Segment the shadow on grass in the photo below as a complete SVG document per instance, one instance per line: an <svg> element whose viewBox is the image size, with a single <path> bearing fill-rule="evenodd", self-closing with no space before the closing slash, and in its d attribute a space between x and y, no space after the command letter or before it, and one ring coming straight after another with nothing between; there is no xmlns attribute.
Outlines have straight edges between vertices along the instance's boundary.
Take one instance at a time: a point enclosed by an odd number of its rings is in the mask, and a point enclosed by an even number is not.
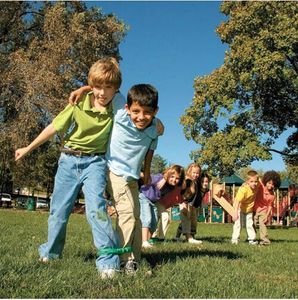
<svg viewBox="0 0 298 300"><path fill-rule="evenodd" d="M220 236L216 237L196 237L196 239L197 239L208 242L213 243L230 243L231 239L230 237L225 237Z"/></svg>
<svg viewBox="0 0 298 300"><path fill-rule="evenodd" d="M153 268L160 265L164 263L172 262L176 262L177 260L189 258L196 258L205 256L210 257L214 257L218 258L219 257L233 260L240 259L244 257L242 254L231 252L233 251L225 251L217 250L213 251L207 250L182 250L180 251L163 252L157 253L145 253L141 255L147 260L147 261L150 265Z"/></svg>
<svg viewBox="0 0 298 300"><path fill-rule="evenodd" d="M272 238L272 240L270 237L271 242L274 243L298 243L298 240L294 240L282 239L276 239Z"/></svg>
<svg viewBox="0 0 298 300"><path fill-rule="evenodd" d="M158 253L142 253L142 257L149 263L152 268L163 263L174 262L181 259L192 258L196 258L205 256L210 257L214 257L218 258L219 257L228 259L233 260L240 259L244 257L244 255L230 251L225 251L217 250L213 250L215 251L199 249L201 250L191 249L186 250L175 251L162 251ZM94 252L90 252L85 255L84 260L85 262L96 259L96 255Z"/></svg>
<svg viewBox="0 0 298 300"><path fill-rule="evenodd" d="M199 239L206 242L215 243L230 243L231 239L230 237L206 237L202 238L197 238ZM271 238L269 239L274 243L297 243L298 241L298 240L281 239L277 239ZM245 240L245 242L248 242L248 240Z"/></svg>

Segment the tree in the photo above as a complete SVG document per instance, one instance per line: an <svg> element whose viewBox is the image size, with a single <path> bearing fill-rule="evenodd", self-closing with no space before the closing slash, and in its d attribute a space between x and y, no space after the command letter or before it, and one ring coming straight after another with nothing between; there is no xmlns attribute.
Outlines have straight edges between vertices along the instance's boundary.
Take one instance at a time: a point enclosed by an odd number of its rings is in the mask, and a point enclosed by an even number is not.
<svg viewBox="0 0 298 300"><path fill-rule="evenodd" d="M297 185L298 185L298 165L293 165L287 164L286 167L287 174L286 178L287 177Z"/></svg>
<svg viewBox="0 0 298 300"><path fill-rule="evenodd" d="M156 174L161 173L165 170L167 165L167 161L158 154L154 154L151 165L151 170L150 170L152 174Z"/></svg>
<svg viewBox="0 0 298 300"><path fill-rule="evenodd" d="M0 155L7 158L5 166L12 170L14 181L31 184L39 182L45 170L52 174L55 167L53 163L47 163L53 159L43 153L51 150L57 156L60 145L60 139L48 142L15 166L13 155L16 148L27 144L33 140L37 135L67 103L69 93L83 83L87 82L88 70L93 63L104 56L113 56L120 60L119 45L126 33L128 27L113 15L103 15L100 9L95 8L87 9L83 2L63 2L1 2L0 13L0 69L1 73L0 82L0 143L7 146L0 149Z"/></svg>
<svg viewBox="0 0 298 300"><path fill-rule="evenodd" d="M297 164L298 153L297 149L298 133L297 129L298 121L298 102L297 98L298 70L298 4L294 2L236 2L226 1L221 6L221 11L229 18L217 28L217 32L223 42L228 44L229 48L225 55L224 64L207 76L200 76L195 79L194 86L195 92L192 103L180 120L184 127L184 132L187 139L192 139L201 146L196 150L192 151L191 157L203 165L207 165L215 174L228 175L241 167L248 166L253 160L271 160L271 151L277 151L286 156L289 163ZM287 140L287 146L282 150L270 149L276 138L289 128L293 129Z"/></svg>

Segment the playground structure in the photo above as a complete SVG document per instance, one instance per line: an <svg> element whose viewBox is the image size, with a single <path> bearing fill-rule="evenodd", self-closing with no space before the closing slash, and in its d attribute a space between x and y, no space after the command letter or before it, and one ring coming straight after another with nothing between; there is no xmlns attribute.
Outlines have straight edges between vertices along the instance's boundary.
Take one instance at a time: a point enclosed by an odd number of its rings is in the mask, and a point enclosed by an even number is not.
<svg viewBox="0 0 298 300"><path fill-rule="evenodd" d="M298 186L296 185L287 178L281 182L280 188L276 191L276 198L274 203L273 208L271 219L271 225L297 226L298 226Z"/></svg>
<svg viewBox="0 0 298 300"><path fill-rule="evenodd" d="M215 215L214 211L220 211L219 208L222 208L222 214L221 223L232 223L232 215L234 214L234 210L233 206L234 200L236 193L236 187L241 186L245 181L237 175L235 174L230 176L224 176L222 184L216 184L211 181L210 188L210 195L212 195L212 201L210 201L210 212ZM220 189L222 192L220 198L217 194ZM211 217L209 221L211 223L215 219Z"/></svg>
<svg viewBox="0 0 298 300"><path fill-rule="evenodd" d="M202 201L202 207L198 219L199 222L212 223L232 223L232 215L234 211L233 207L234 199L238 188L245 181L234 173L232 176L224 177L222 184L210 183L210 191L206 193ZM268 225L277 226L298 226L298 186L297 186L287 178L281 182L280 188L276 190L276 197L273 205L272 214ZM179 219L179 209L177 208L174 214L175 214L174 220ZM221 194L217 194L219 190L223 190Z"/></svg>
<svg viewBox="0 0 298 300"><path fill-rule="evenodd" d="M273 206L272 213L271 217L269 221L269 225L277 226L281 225L288 226L298 226L298 187L292 182L287 178L281 182L281 186L276 191L276 197ZM223 213L222 223L228 222L229 224L231 221L231 212L234 213L230 206L234 203L235 194L235 190L236 186L240 186L244 181L243 180L241 184L241 178L234 174L234 175L224 178L224 182L221 187L222 188L225 192L223 196L225 196L220 198L216 196L216 192L215 190L220 188L220 185L212 183L211 194L213 195L213 199L223 208L222 215ZM210 201L210 213L214 214L214 209L212 209L212 205L213 201ZM209 222L212 223L212 218L210 218ZM229 193L227 193L227 186L229 189ZM226 213L230 214L225 218Z"/></svg>

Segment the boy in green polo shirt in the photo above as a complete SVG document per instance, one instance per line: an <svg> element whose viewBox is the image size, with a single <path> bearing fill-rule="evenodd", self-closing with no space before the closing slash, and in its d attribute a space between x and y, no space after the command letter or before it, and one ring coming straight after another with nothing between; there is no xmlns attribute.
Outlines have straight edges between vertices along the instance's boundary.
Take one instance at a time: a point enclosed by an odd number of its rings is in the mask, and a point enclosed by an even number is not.
<svg viewBox="0 0 298 300"><path fill-rule="evenodd" d="M88 83L92 89L81 102L74 106L68 105L40 134L29 146L15 150L15 159L18 160L51 138L58 132L65 134L65 143L58 164L58 169L55 178L55 184L51 202L50 216L48 222L48 241L39 247L40 261L44 262L61 257L65 242L67 223L75 201L82 186L85 197L87 219L92 229L94 243L97 249L118 248L118 242L109 216L106 209L106 201L103 196L106 184L106 163L105 154L109 137L112 127L114 113L125 105L124 97L118 91L121 84L121 73L117 61L113 58L105 58L96 62L90 69L88 77ZM102 278L112 278L119 268L119 256L115 254L107 254L98 256L96 264Z"/></svg>

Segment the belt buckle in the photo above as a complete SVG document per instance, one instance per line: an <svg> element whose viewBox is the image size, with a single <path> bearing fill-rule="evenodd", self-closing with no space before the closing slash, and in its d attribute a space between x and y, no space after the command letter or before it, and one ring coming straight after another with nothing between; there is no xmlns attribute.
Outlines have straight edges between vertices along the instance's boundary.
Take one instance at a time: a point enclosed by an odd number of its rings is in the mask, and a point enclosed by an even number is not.
<svg viewBox="0 0 298 300"><path fill-rule="evenodd" d="M83 155L85 154L81 151L79 150L76 150L77 152L77 154L75 154L79 157L85 156Z"/></svg>

